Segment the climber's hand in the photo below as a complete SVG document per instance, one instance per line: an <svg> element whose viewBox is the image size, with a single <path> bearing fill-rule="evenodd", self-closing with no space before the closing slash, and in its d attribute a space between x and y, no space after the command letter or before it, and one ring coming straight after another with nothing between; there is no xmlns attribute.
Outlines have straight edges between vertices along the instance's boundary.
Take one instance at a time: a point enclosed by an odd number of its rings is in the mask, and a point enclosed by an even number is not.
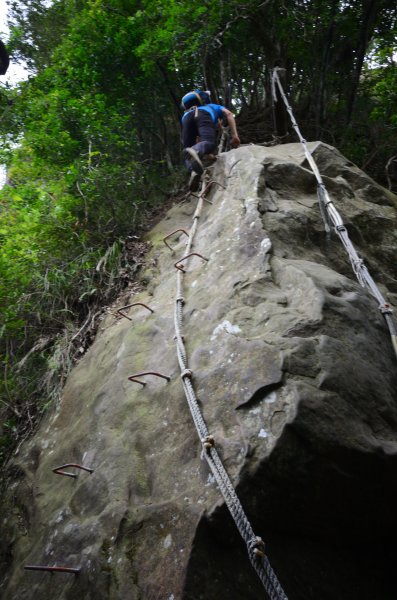
<svg viewBox="0 0 397 600"><path fill-rule="evenodd" d="M239 139L238 135L234 135L231 140L231 146L235 148L237 148L240 144L240 137Z"/></svg>

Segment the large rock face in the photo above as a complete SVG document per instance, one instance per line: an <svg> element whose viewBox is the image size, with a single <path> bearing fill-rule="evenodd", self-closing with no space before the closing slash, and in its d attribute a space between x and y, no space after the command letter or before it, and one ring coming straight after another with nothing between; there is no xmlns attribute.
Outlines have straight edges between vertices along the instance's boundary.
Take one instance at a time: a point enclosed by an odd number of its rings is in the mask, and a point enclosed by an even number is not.
<svg viewBox="0 0 397 600"><path fill-rule="evenodd" d="M213 185L200 219L193 249L210 260L189 259L184 280L184 334L194 383L209 430L215 436L220 453L256 533L265 539L271 562L290 600L390 600L395 597L394 572L395 546L391 544L397 532L397 366L388 331L373 299L357 283L339 239L326 239L316 196L315 179L307 167L299 144L270 148L247 146L220 156L212 177L227 189ZM1 549L3 566L2 597L6 600L105 600L249 600L266 596L208 470L182 390L174 340L175 262L184 255L186 238L181 232L173 238L173 253L161 241L171 231L190 228L196 200L174 207L149 235L154 247L144 277L145 291L124 302L143 302L156 311L152 314L141 305L130 310L131 321L108 316L91 349L70 375L61 405L47 416L36 436L24 445L9 467L9 486L3 500ZM353 241L389 303L397 305L396 234L396 200L329 146L312 142L309 146ZM81 472L77 479L53 475L52 469L67 462L76 462L94 468L93 474ZM40 573L22 570L27 564L81 567L80 575ZM142 371L157 371L171 377L171 382L147 376L145 388L127 378Z"/></svg>

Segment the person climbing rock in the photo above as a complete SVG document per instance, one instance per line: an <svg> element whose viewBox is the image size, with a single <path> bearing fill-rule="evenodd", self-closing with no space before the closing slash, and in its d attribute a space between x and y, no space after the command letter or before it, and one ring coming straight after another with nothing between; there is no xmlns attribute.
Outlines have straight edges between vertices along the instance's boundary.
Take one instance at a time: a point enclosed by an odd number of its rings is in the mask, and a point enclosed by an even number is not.
<svg viewBox="0 0 397 600"><path fill-rule="evenodd" d="M191 174L189 185L190 191L196 191L199 186L201 175L204 169L202 159L206 155L214 159L215 157L211 156L216 147L216 132L219 121L225 117L230 128L232 137L231 144L234 147L239 147L240 141L233 113L226 108L220 105L211 103L211 96L209 91L205 91L195 90L184 95L182 99L181 105L185 112L182 117L182 129L181 136L183 148L183 156L185 165Z"/></svg>

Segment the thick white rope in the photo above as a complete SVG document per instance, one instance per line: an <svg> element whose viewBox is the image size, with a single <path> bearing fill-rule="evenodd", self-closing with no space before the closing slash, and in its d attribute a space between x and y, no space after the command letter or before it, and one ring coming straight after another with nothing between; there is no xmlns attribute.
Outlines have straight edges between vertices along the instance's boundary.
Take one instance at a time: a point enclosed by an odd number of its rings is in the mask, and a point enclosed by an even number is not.
<svg viewBox="0 0 397 600"><path fill-rule="evenodd" d="M349 237L348 233L341 217L335 206L330 198L317 166L312 156L307 147L306 141L302 136L283 88L278 75L278 71L283 70L277 67L273 70L272 77L272 91L274 103L278 101L276 91L277 86L291 120L292 125L303 147L306 158L316 178L318 185L318 196L326 232L330 231L329 223L332 223L347 252L354 272L361 286L368 289L372 295L379 303L378 307L382 314L388 327L396 357L397 357L397 333L395 325L392 318L392 310L384 298L369 272L363 261L358 255Z"/></svg>
<svg viewBox="0 0 397 600"><path fill-rule="evenodd" d="M178 268L177 275L177 290L174 314L176 347L178 360L180 368L183 387L192 417L199 437L203 446L203 453L223 496L230 513L242 537L246 543L250 560L264 586L270 600L288 600L264 552L264 544L260 538L256 536L247 518L237 495L215 447L215 443L206 426L192 383L192 372L188 367L187 355L184 342L184 337L182 332L184 299L182 294L183 280L183 272ZM190 254L203 204L205 185L203 185L196 210L193 217L193 223L190 231L185 256Z"/></svg>

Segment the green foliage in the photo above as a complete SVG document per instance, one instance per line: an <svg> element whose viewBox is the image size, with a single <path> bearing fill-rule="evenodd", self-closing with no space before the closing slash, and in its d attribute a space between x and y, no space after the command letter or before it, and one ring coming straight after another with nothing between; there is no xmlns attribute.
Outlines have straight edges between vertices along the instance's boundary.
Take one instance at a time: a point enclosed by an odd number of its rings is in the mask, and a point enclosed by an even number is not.
<svg viewBox="0 0 397 600"><path fill-rule="evenodd" d="M397 126L397 66L392 64L390 66L375 70L378 71L371 76L372 80L369 91L372 97L372 103L373 107L370 116L373 121L380 121L387 125Z"/></svg>
<svg viewBox="0 0 397 600"><path fill-rule="evenodd" d="M116 12L109 18L107 3L96 2L82 3L79 11L71 10L70 2L56 2L46 9L39 1L25 6L29 16L25 23L21 20L22 6L14 13L20 20L10 43L28 58L37 71L33 79L16 90L2 90L3 113L1 159L8 164L8 184L0 191L0 308L2 315L0 346L5 373L0 388L2 400L0 412L6 419L0 438L1 452L6 452L13 438L23 434L29 414L32 422L56 395L82 340L74 337L76 330L89 315L97 313L101 303L114 297L125 283L124 245L118 240L135 232L150 209L164 197L158 190L168 175L156 138L151 140L151 152L144 151L145 142L138 138L136 103L141 100L136 78L143 77L136 58L131 50L131 38L135 35L132 23L120 11L121 3L114 3ZM153 110L160 91L153 98ZM143 87L151 83L143 79Z"/></svg>

